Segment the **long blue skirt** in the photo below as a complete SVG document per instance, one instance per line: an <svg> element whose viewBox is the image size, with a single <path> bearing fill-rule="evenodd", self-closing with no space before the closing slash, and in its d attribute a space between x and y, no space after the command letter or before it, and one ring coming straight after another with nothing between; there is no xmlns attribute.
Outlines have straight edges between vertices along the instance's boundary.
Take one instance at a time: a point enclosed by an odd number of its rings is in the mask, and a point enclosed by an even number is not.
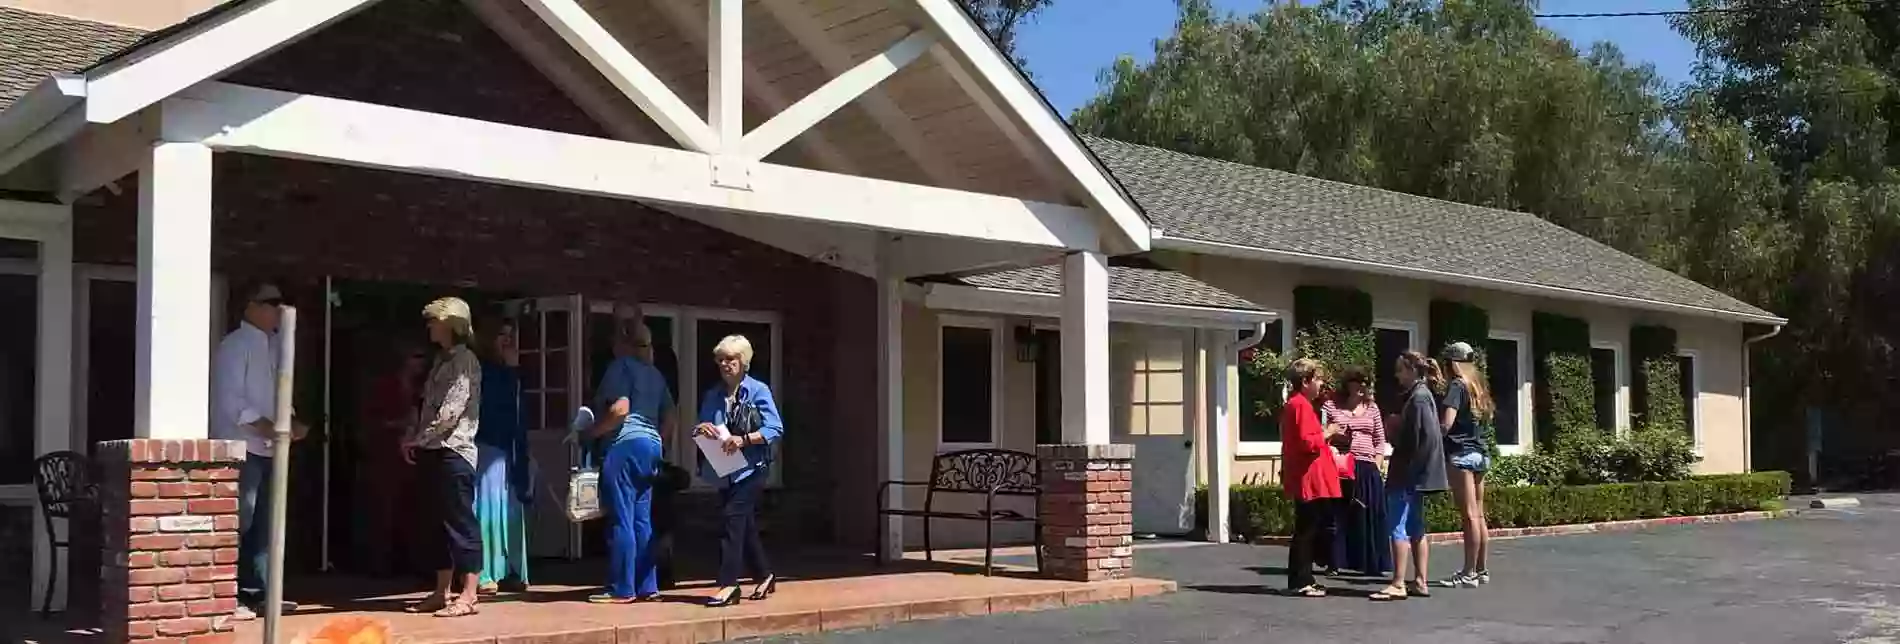
<svg viewBox="0 0 1900 644"><path fill-rule="evenodd" d="M1392 571L1389 531L1385 527L1384 485L1377 466L1372 462L1354 459L1354 478L1351 482L1349 495L1339 501L1330 562L1333 567L1356 571L1368 575L1382 575Z"/></svg>
<svg viewBox="0 0 1900 644"><path fill-rule="evenodd" d="M525 532L526 508L510 486L507 453L501 449L481 444L478 448L477 485L475 509L482 535L483 565L480 583L486 587L511 577L525 586L529 583Z"/></svg>

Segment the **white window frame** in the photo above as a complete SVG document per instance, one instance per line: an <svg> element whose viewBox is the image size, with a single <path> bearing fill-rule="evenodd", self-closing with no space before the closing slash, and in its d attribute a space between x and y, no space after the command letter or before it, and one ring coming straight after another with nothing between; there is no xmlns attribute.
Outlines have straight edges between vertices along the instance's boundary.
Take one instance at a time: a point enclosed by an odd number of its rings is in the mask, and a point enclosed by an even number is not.
<svg viewBox="0 0 1900 644"><path fill-rule="evenodd" d="M982 449L995 448L999 443L999 436L1003 430L1003 417L1004 401L1003 370L1004 320L997 318L951 315L939 315L935 336L937 359L935 415L934 419L936 448L938 453L969 449ZM946 382L942 352L943 329L950 327L987 329L991 332L990 363L991 383L990 440L986 442L948 442L943 439L943 421L944 389Z"/></svg>
<svg viewBox="0 0 1900 644"><path fill-rule="evenodd" d="M1610 340L1592 340L1591 349L1606 349L1614 352L1614 375L1616 388L1614 398L1614 436L1624 436L1629 432L1631 407L1630 394L1630 382L1627 354L1621 342Z"/></svg>
<svg viewBox="0 0 1900 644"><path fill-rule="evenodd" d="M1231 414L1229 424L1236 437L1235 457L1255 457L1278 456L1282 453L1282 443L1278 441L1251 441L1239 440L1244 416L1251 411L1245 408L1245 400L1239 400ZM1291 312L1286 310L1269 310L1275 321L1281 322L1281 353L1294 349L1295 328ZM1235 370L1235 377L1230 381L1234 396L1238 397L1240 373L1236 355L1225 355L1220 363L1224 370L1230 363ZM1281 397L1283 402L1291 392L1283 382ZM1236 343L1239 339L1239 332L1235 331L1233 337Z"/></svg>
<svg viewBox="0 0 1900 644"><path fill-rule="evenodd" d="M1702 358L1699 350L1679 349L1676 357L1691 359L1695 367L1691 374L1692 399L1684 402L1691 410L1690 430L1692 434L1695 453L1699 456L1703 455L1704 448L1703 417L1703 377Z"/></svg>
<svg viewBox="0 0 1900 644"><path fill-rule="evenodd" d="M1526 439L1535 436L1532 382L1531 371L1531 356L1527 334L1519 332L1505 331L1493 331L1488 334L1488 339L1516 342L1517 350L1514 359L1517 366L1516 372L1518 380L1514 394L1518 400L1517 411L1518 418L1517 442L1512 444L1499 444L1499 453L1505 455L1518 455L1524 453L1531 441ZM1490 356L1490 360L1495 362L1496 356ZM1497 396L1498 392L1493 391L1493 397Z"/></svg>

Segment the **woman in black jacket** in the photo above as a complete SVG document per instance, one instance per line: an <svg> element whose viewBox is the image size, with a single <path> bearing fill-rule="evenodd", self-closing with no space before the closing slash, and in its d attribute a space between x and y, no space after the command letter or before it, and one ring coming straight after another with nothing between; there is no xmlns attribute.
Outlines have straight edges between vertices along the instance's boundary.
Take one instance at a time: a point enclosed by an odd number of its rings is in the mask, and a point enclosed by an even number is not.
<svg viewBox="0 0 1900 644"><path fill-rule="evenodd" d="M1444 492L1449 486L1437 403L1429 383L1441 377L1435 364L1419 352L1406 352L1396 361L1395 372L1400 388L1411 393L1400 408L1399 421L1387 429L1387 438L1393 448L1386 487L1386 519L1391 531L1393 559L1393 575L1389 586L1369 596L1375 601L1403 600L1409 596L1429 596L1427 577L1428 548L1424 517L1424 494ZM1408 586L1408 564L1412 567L1409 579L1414 582Z"/></svg>

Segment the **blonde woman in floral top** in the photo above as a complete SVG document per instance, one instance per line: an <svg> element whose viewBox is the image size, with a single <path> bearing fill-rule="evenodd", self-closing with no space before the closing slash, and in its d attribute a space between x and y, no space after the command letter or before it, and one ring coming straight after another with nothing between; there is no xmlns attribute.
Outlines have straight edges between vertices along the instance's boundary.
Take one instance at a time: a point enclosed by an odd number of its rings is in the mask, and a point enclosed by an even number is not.
<svg viewBox="0 0 1900 644"><path fill-rule="evenodd" d="M474 339L471 312L465 301L451 297L433 301L423 309L431 343L439 349L424 386L424 403L417 423L404 442L404 459L418 467L416 480L425 494L423 504L428 514L424 532L438 556L436 591L422 601L408 608L409 612L429 612L438 617L460 617L476 614L478 578L482 570L482 548L480 528L475 511L477 449L473 440L479 426L482 366L468 345Z"/></svg>

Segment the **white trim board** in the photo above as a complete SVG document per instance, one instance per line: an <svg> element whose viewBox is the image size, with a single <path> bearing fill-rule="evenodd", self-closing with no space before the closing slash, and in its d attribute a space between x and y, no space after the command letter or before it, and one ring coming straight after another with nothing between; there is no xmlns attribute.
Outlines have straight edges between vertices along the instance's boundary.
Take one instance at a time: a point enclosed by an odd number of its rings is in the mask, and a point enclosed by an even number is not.
<svg viewBox="0 0 1900 644"><path fill-rule="evenodd" d="M165 104L164 129L168 138L202 141L213 149L319 161L456 179L749 213L859 228L1006 243L1053 249L1094 249L1100 241L1095 212L1071 206L762 163L748 164L748 187L740 190L720 184L722 158L678 149L548 131L359 102L213 82L196 87Z"/></svg>
<svg viewBox="0 0 1900 644"><path fill-rule="evenodd" d="M984 313L1007 316L1057 318L1061 316L1061 299L1060 295L1016 290L934 283L925 285L924 304L926 308ZM1111 322L1158 326L1239 330L1252 328L1259 323L1270 323L1279 318L1275 312L1159 304L1112 299L1108 302Z"/></svg>
<svg viewBox="0 0 1900 644"><path fill-rule="evenodd" d="M1784 318L1746 314L1694 306L1488 277L1383 263L1167 236L1157 228L1154 234L1154 248L1244 259L1281 262L1299 265L1346 270L1480 288L1519 294L1616 306L1644 310L1683 314L1734 321L1779 325L1788 322Z"/></svg>

